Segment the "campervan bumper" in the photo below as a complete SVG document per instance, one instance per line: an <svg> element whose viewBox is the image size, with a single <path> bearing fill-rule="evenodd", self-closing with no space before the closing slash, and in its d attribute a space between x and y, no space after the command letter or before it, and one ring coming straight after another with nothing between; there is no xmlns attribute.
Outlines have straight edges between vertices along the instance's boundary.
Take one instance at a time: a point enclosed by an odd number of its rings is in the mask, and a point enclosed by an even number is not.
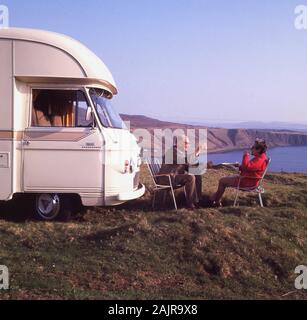
<svg viewBox="0 0 307 320"><path fill-rule="evenodd" d="M133 200L139 198L143 196L145 192L145 187L142 183L137 190L130 192L121 193L117 196L117 200L120 201L126 201Z"/></svg>

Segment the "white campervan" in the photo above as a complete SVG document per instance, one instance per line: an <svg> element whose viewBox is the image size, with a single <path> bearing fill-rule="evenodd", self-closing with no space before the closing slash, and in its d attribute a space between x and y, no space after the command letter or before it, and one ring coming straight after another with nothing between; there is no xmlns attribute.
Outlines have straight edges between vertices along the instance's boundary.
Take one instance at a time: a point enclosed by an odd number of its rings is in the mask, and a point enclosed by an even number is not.
<svg viewBox="0 0 307 320"><path fill-rule="evenodd" d="M39 30L9 28L0 30L0 192L0 200L10 200L16 194L28 194L34 198L36 216L45 220L51 220L59 217L67 211L72 199L79 200L85 206L103 206L116 205L143 196L145 189L139 182L140 168L140 150L135 138L126 127L117 112L111 107L110 100L117 92L116 84L109 70L100 59L82 44L66 36Z"/></svg>

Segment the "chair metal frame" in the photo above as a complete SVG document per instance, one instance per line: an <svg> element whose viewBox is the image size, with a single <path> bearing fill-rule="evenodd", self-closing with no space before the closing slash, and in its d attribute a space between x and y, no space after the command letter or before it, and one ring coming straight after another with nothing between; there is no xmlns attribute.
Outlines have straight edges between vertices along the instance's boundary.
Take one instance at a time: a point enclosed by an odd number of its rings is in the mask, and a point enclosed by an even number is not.
<svg viewBox="0 0 307 320"><path fill-rule="evenodd" d="M236 194L233 206L235 207L237 204L239 196L240 191L245 192L253 192L258 194L259 202L261 207L264 207L263 203L262 194L266 192L262 186L262 183L264 178L267 173L269 166L269 165L271 162L271 158L269 158L266 160L267 164L266 168L261 178L260 179L256 177L247 177L240 175L238 185L236 189ZM240 187L241 180L245 178L259 180L259 182L257 186L255 187L249 187L243 188L245 187Z"/></svg>
<svg viewBox="0 0 307 320"><path fill-rule="evenodd" d="M186 195L185 187L181 185L175 186L173 186L171 176L170 174L159 174L162 165L160 161L158 159L154 158L155 159L146 159L145 161L146 163L151 176L154 183L153 196L152 207L153 211L155 207L156 193L158 191L171 191L171 193L175 209L177 212L178 208L174 190L178 189L183 187L185 195ZM157 180L158 177L167 177L167 180L168 184L159 184ZM166 193L164 193L163 200L164 203L165 199Z"/></svg>

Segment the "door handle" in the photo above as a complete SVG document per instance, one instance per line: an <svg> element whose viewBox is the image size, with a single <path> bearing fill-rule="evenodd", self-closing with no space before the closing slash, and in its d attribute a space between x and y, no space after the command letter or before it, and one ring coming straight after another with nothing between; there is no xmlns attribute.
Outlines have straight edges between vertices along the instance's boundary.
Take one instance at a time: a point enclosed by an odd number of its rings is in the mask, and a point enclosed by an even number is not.
<svg viewBox="0 0 307 320"><path fill-rule="evenodd" d="M28 140L23 140L22 143L23 146L27 146L31 144L30 143Z"/></svg>

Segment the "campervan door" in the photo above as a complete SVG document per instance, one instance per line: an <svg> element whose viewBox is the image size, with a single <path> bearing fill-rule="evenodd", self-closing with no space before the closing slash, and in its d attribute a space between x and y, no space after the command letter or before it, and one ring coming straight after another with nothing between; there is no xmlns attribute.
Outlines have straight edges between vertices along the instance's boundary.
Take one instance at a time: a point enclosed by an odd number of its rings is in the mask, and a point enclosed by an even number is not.
<svg viewBox="0 0 307 320"><path fill-rule="evenodd" d="M25 192L46 193L67 193L78 194L85 196L89 195L97 199L92 205L101 205L103 201L103 138L92 117L87 120L87 111L90 106L85 88L79 86L31 85L29 89L31 110L28 121L28 126L24 133L23 144L23 183Z"/></svg>

